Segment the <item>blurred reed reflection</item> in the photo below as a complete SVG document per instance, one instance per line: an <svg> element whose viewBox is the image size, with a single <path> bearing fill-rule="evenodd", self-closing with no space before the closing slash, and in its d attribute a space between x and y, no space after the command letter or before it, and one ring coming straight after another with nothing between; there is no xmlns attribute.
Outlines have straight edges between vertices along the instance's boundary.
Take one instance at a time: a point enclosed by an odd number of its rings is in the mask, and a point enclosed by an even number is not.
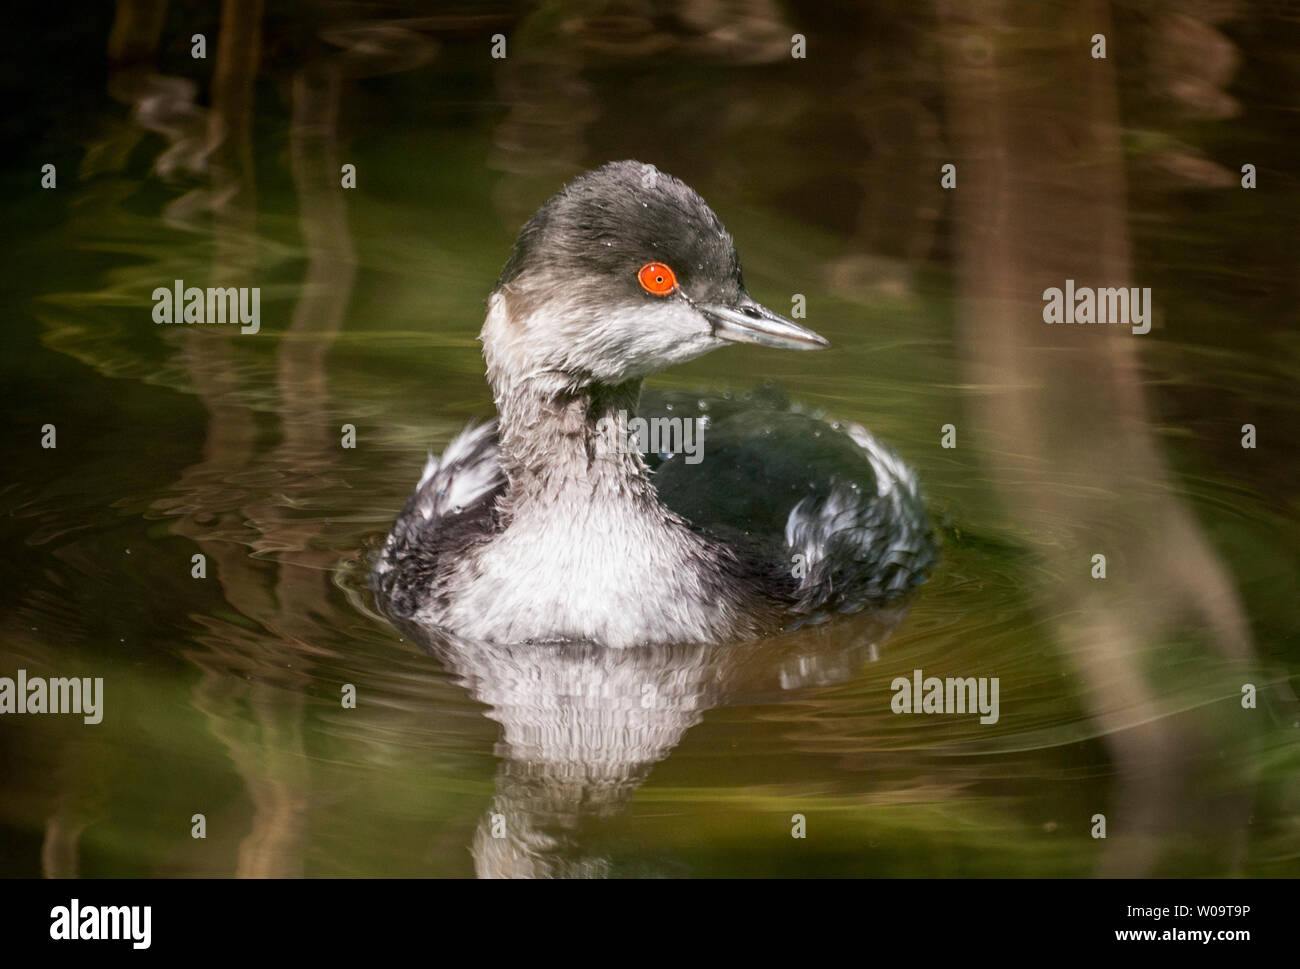
<svg viewBox="0 0 1300 969"><path fill-rule="evenodd" d="M265 392L241 374L234 331L182 330L182 356L196 393L209 413L203 460L189 467L155 509L201 549L231 606L260 630L259 636L228 620L207 619L208 633L185 655L204 672L193 697L244 780L253 809L252 828L240 845L232 871L239 876L301 875L311 783L303 738L304 695L327 632L318 622L338 553L316 545L325 525L295 511L331 485L330 472L341 462L324 361L349 307L356 263L339 176L338 130L340 86L361 76L414 68L432 57L435 45L401 23L340 21L319 25L323 53L291 74L290 165L307 268L278 357L275 391L279 444L263 449L254 404ZM170 143L153 165L164 178L183 170L208 180L171 203L163 216L169 224L213 236L215 256L203 276L219 286L256 285L259 253L252 134L254 80L261 60L261 0L228 0L222 7L209 109L196 108L194 84L154 74L147 65L155 50L165 4L120 0L110 40L110 93L134 106L132 118L139 127L164 134ZM137 138L119 127L89 153L99 167L124 159ZM231 489L231 481L274 480L271 492ZM267 583L260 554L273 553L274 581ZM50 847L49 855L66 854L68 849Z"/></svg>
<svg viewBox="0 0 1300 969"><path fill-rule="evenodd" d="M1056 638L1084 685L1084 697L1114 756L1121 783L1110 816L1104 875L1147 875L1158 865L1162 834L1200 824L1208 837L1242 839L1253 799L1249 781L1211 817L1184 809L1188 787L1225 734L1251 730L1212 707L1178 714L1161 700L1166 667L1155 662L1163 645L1192 633L1227 662L1220 670L1221 695L1230 703L1242 684L1265 675L1254 656L1249 627L1231 577L1175 489L1154 434L1139 376L1140 339L1121 326L1043 326L1040 293L1071 278L1083 285L1133 286L1116 83L1111 61L1080 55L1081 38L1112 32L1106 3L1096 1L1065 10L1004 2L946 5L944 57L955 156L961 159L955 216L962 348L972 385L971 420L1011 526L1047 563L1034 593L1056 626ZM1107 581L1089 578L1089 561L1098 552L1108 559ZM1035 531L1040 521L1057 524L1051 540ZM1294 702L1283 690L1269 702Z"/></svg>

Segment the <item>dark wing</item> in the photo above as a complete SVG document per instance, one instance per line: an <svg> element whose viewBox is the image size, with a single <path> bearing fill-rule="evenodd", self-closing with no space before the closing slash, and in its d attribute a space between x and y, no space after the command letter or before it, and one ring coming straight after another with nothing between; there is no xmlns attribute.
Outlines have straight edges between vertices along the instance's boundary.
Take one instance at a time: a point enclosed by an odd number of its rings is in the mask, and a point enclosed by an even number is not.
<svg viewBox="0 0 1300 969"><path fill-rule="evenodd" d="M895 455L857 424L833 424L789 407L780 393L767 389L742 397L703 397L676 392L644 395L640 417L708 417L700 462L688 465L684 455L650 456L660 497L672 510L703 531L783 572L794 612L813 620L885 604L923 581L937 554L933 533L912 471Z"/></svg>

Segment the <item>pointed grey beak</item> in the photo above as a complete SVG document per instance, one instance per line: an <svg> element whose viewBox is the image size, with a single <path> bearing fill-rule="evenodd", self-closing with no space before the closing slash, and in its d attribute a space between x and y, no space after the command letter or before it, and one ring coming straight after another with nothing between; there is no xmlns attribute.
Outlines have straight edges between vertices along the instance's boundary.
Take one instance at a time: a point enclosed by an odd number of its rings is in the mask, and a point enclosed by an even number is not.
<svg viewBox="0 0 1300 969"><path fill-rule="evenodd" d="M757 303L746 295L734 306L711 304L696 304L696 308L707 316L713 324L715 336L723 340L738 343L750 343L776 348L799 350L823 349L830 346L830 342L818 334L793 322Z"/></svg>

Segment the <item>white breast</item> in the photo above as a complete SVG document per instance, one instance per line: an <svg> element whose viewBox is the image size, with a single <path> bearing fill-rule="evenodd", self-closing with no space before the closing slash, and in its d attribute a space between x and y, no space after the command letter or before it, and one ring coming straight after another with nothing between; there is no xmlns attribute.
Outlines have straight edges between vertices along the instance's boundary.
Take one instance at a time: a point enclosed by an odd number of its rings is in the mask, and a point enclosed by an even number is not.
<svg viewBox="0 0 1300 969"><path fill-rule="evenodd" d="M524 508L505 530L472 554L449 587L451 605L442 614L426 618L465 636L502 642L549 639L587 639L620 648L648 643L691 642L723 637L736 626L736 605L710 598L698 571L710 561L701 540L678 524L669 524L651 510L608 501L583 501L573 495Z"/></svg>

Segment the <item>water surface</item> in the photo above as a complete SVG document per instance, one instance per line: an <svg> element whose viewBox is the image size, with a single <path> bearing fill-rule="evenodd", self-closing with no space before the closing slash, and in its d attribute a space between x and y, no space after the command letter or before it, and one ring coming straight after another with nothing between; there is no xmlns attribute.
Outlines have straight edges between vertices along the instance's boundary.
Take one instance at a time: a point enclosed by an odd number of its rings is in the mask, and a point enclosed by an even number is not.
<svg viewBox="0 0 1300 969"><path fill-rule="evenodd" d="M103 677L105 720L7 715L1 723L0 870L9 875L1293 875L1300 873L1297 563L1297 207L1294 25L1254 10L1218 24L1114 10L1113 35L1210 59L1193 98L1182 65L1117 55L1100 69L1115 98L1070 102L1089 63L1036 58L1027 38L1068 49L1069 17L1049 3L1042 23L951 23L902 3L851 16L759 4L743 19L686 4L675 19L475 5L378 13L329 5L273 14L230 3L220 23L179 4L151 28L145 5L123 2L87 21L35 31L17 64L29 72L54 49L78 53L7 121L4 390L7 421L0 675ZM781 311L803 293L810 325L835 344L819 355L731 347L651 380L654 389L742 393L769 380L806 406L867 425L918 470L944 549L930 581L902 607L750 646L631 651L449 648L383 620L365 584L369 562L432 450L493 410L476 338L485 299L521 221L569 175L621 156L653 162L698 188L736 236L751 293ZM1152 286L1159 311L1147 336L1044 327L1038 289L1092 269L1098 284ZM173 282L261 287L261 332L153 323L151 292ZM1000 678L1000 718L893 714L891 681L925 674ZM987 117L1056 117L1061 138L975 123ZM939 165L956 158L961 199L939 187ZM1237 187L1243 157L1259 165L1260 189ZM813 56L791 60L788 36L807 34ZM189 57L193 32L207 32L209 59ZM36 188L43 163L57 164L57 189ZM507 59L489 57L494 32L511 36ZM341 165L356 165L357 188L340 188ZM1244 423L1258 428L1257 448L1240 447ZM1107 578L1091 578L1095 553L1107 554ZM1242 709L1244 683L1259 689L1258 706Z"/></svg>

